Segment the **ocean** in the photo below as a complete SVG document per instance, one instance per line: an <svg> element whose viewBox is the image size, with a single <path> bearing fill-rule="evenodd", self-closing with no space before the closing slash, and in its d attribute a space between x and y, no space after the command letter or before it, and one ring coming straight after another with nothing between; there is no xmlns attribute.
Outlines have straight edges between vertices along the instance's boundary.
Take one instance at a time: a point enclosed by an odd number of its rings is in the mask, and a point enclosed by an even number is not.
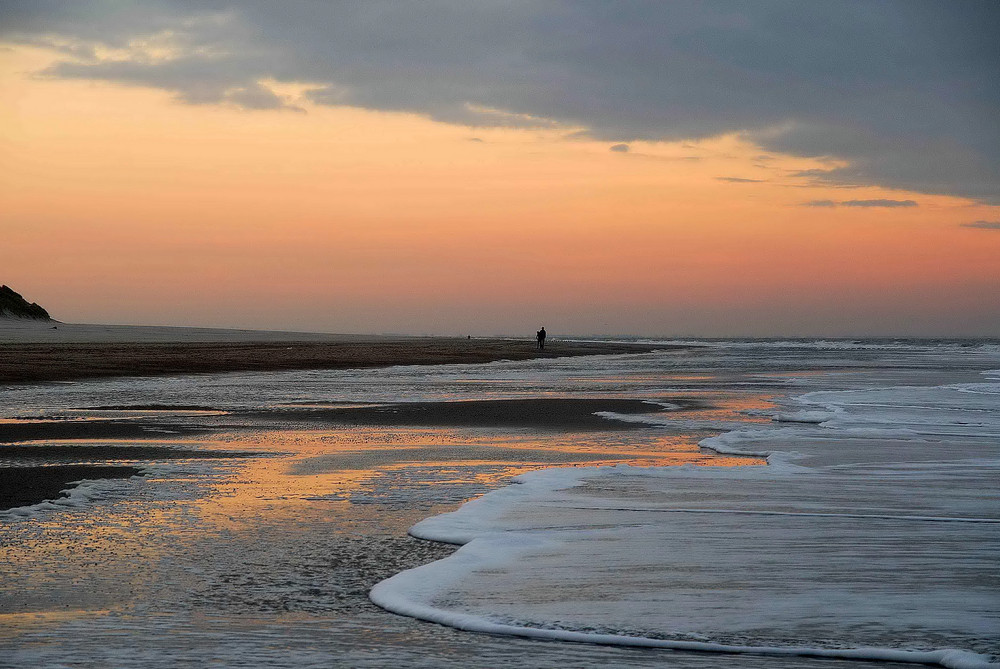
<svg viewBox="0 0 1000 669"><path fill-rule="evenodd" d="M670 340L654 353L482 364L114 379L0 388L0 419L10 426L55 425L46 438L0 448L0 467L134 466L141 476L87 480L59 499L0 512L0 667L335 666L596 666L757 667L900 666L913 662L950 667L992 666L1000 651L1000 342L908 340Z"/></svg>

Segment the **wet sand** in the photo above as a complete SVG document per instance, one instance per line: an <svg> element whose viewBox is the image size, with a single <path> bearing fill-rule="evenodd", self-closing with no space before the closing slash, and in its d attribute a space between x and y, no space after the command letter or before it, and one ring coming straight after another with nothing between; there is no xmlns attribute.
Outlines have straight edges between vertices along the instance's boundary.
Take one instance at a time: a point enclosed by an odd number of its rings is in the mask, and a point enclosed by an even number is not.
<svg viewBox="0 0 1000 669"><path fill-rule="evenodd" d="M223 411L209 407L184 405L195 413L165 417L143 416L129 420L98 418L75 420L10 419L0 423L0 472L4 485L0 500L0 510L57 499L73 480L128 477L139 470L109 465L251 457L261 452L191 448L183 440L191 435L233 430L237 434L301 423L309 429L408 427L530 429L552 433L625 432L643 428L641 424L610 420L594 414L600 410L629 415L650 414L667 411L663 406L639 400L607 398L534 398L524 399L394 403L359 406ZM400 463L464 461L526 463L576 463L620 460L621 454L609 453L569 454L532 449L450 448L383 450L376 452L350 452L313 459L305 468L309 470L368 468ZM93 413L148 409L178 411L181 405L147 404L79 408ZM669 397L672 411L701 407L701 403L688 398ZM76 475L66 474L74 467L82 469Z"/></svg>
<svg viewBox="0 0 1000 669"><path fill-rule="evenodd" d="M96 445L56 444L47 443L27 445L0 445L0 463L41 460L55 462L88 462L134 460L212 459L249 457L261 455L255 452L204 450L170 446L144 445L140 443L136 444L100 444Z"/></svg>
<svg viewBox="0 0 1000 669"><path fill-rule="evenodd" d="M153 436L151 432L174 434L192 434L205 431L204 427L162 422L136 422L103 420L97 421L41 421L27 420L23 422L0 422L0 444L42 440L119 439L148 439Z"/></svg>
<svg viewBox="0 0 1000 669"><path fill-rule="evenodd" d="M146 478L118 480L85 506L0 526L0 537L10 569L10 581L0 596L0 653L17 666L162 667L201 663L237 666L295 667L319 661L333 666L540 667L657 667L668 661L686 669L718 667L718 657L676 656L648 650L541 642L468 633L386 613L368 601L368 589L397 572L449 555L455 548L408 537L405 529L427 516L449 511L465 500L506 484L512 475L549 464L713 464L721 459L698 450L695 438L664 429L637 430L630 424L589 416L593 410L655 414L664 407L635 400L534 398L529 400L483 400L348 406L223 412L189 402L89 403L88 414L139 409L175 410L184 404L196 414L138 416L127 422L87 419L89 436L53 444L49 437L11 447L46 454L50 465L68 464L96 451L107 456L106 465L149 448ZM180 453L198 448L217 457L221 450L258 453L269 457L165 460L162 448ZM180 432L121 437L117 444L96 434L130 423ZM743 667L791 669L799 663L752 658ZM686 398L662 397L690 415L708 410ZM194 441L177 428L209 430ZM26 430L48 421L22 421Z"/></svg>
<svg viewBox="0 0 1000 669"><path fill-rule="evenodd" d="M525 340L445 338L343 338L332 341L232 341L221 342L185 341L180 342L120 341L82 342L0 341L0 384L52 382L105 377L167 375L251 371L273 371L303 369L346 369L384 367L398 365L430 365L606 354L638 353L652 351L654 347L640 344L596 343L554 341L547 343L544 351L537 350L533 341Z"/></svg>
<svg viewBox="0 0 1000 669"><path fill-rule="evenodd" d="M331 408L261 412L253 415L262 418L267 417L339 424L383 426L396 425L420 426L529 428L561 431L628 430L646 427L641 424L616 421L597 415L596 412L611 412L628 415L657 413L667 410L660 406L639 400L601 398L587 399L543 398L500 400L473 400L449 402L409 402L357 407ZM668 400L680 409L700 407L698 403L690 399L673 397Z"/></svg>

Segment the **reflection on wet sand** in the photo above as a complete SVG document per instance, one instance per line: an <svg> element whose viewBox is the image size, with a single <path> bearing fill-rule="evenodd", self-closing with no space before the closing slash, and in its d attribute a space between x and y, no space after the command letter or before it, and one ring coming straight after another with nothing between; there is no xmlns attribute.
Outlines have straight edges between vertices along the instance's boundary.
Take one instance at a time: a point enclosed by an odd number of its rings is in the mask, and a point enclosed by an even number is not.
<svg viewBox="0 0 1000 669"><path fill-rule="evenodd" d="M455 548L407 537L406 529L425 517L450 510L470 498L506 484L512 476L541 467L627 464L639 466L760 464L761 460L721 458L696 447L706 430L679 430L592 419L590 401L565 405L573 416L548 416L546 424L586 424L580 431L506 425L347 425L325 420L289 420L281 411L170 416L177 433L148 438L46 439L44 428L29 440L0 449L16 449L47 463L84 463L141 468L144 478L100 481L89 489L85 505L0 524L0 561L4 586L0 591L0 648L38 649L39 657L64 658L75 643L93 658L95 637L126 634L130 643L153 649L166 638L192 639L205 625L216 630L219 644L248 635L248 647L258 647L272 633L284 638L300 627L334 647L360 650L382 644L382 635L394 636L400 649L417 643L433 652L479 654L483 642L467 640L458 632L396 618L370 605L366 594L373 584L398 572L449 555ZM627 406L630 411L710 420L732 414L735 404L716 409L699 400L680 413L647 404ZM154 413L128 422L140 429L162 424ZM174 643L160 663L169 666L182 650Z"/></svg>
<svg viewBox="0 0 1000 669"><path fill-rule="evenodd" d="M548 466L607 465L659 466L685 464L763 464L756 458L722 458L702 451L696 444L699 437L688 435L659 435L654 432L602 433L598 439L592 433L566 434L540 434L529 431L499 431L483 428L387 428L347 426L333 432L322 430L261 431L252 435L220 435L214 448L282 454L278 458L254 459L215 482L200 511L207 517L225 517L227 525L240 516L255 518L263 505L269 514L298 513L303 502L348 501L358 504L377 499L382 503L421 508L443 503L456 503L504 483L517 474ZM274 508L280 500L284 509Z"/></svg>

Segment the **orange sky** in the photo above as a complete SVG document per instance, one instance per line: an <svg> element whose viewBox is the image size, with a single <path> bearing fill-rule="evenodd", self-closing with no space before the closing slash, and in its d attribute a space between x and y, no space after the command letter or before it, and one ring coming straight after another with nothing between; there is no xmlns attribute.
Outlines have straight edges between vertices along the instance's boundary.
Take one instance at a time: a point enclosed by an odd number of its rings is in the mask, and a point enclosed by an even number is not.
<svg viewBox="0 0 1000 669"><path fill-rule="evenodd" d="M960 226L964 222L1000 219L998 209L961 199L877 188L831 188L792 173L831 164L769 153L733 136L683 143L634 142L627 153L611 151L612 143L578 139L575 128L524 129L474 128L433 122L415 115L300 104L305 113L180 104L161 91L102 83L38 78L32 75L55 58L43 50L11 45L0 51L0 280L64 321L221 326L329 331L456 334L531 333L543 323L550 332L665 335L999 335L1000 320L1000 232ZM807 207L805 201L916 200L917 207Z"/></svg>

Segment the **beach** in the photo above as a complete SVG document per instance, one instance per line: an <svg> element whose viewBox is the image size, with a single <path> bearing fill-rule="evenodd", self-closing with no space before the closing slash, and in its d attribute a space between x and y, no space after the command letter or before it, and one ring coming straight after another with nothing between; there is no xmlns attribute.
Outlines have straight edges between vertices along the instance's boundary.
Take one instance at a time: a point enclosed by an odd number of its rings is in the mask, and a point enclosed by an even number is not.
<svg viewBox="0 0 1000 669"><path fill-rule="evenodd" d="M82 325L0 319L0 383L31 383L101 377L311 369L353 369L403 365L468 363L648 351L650 346L632 343L549 341L544 350L538 350L533 339L340 335L318 333L268 332L198 328Z"/></svg>
<svg viewBox="0 0 1000 669"><path fill-rule="evenodd" d="M497 669L852 669L1000 669L1000 90L996 64L999 0L843 2L186 2L175 0L39 2L0 2L0 241L0 669Z"/></svg>
<svg viewBox="0 0 1000 669"><path fill-rule="evenodd" d="M995 474L995 383L988 371L1000 367L996 343L661 341L642 353L430 365L109 377L2 386L1 468L97 467L62 497L0 511L4 587L0 593L1 666L168 666L197 661L226 666L558 666L797 667L880 666L923 660L945 666L986 666L997 649L989 628L998 608L993 564L1000 511L987 481Z"/></svg>

